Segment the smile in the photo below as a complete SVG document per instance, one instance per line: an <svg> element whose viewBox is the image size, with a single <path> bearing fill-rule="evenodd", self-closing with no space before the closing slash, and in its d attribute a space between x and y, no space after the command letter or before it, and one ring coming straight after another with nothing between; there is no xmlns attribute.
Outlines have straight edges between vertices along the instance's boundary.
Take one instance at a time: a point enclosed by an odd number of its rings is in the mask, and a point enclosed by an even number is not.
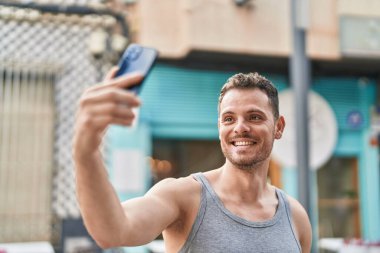
<svg viewBox="0 0 380 253"><path fill-rule="evenodd" d="M252 141L236 141L231 143L235 146L248 146L253 145L256 143Z"/></svg>

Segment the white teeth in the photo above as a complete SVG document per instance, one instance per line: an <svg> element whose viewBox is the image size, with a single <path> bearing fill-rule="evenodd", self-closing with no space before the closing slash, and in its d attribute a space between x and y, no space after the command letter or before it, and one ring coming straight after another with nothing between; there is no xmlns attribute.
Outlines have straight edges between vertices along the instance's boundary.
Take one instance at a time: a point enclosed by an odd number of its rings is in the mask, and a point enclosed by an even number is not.
<svg viewBox="0 0 380 253"><path fill-rule="evenodd" d="M242 141L238 141L240 142L235 142L235 146L244 146L253 145L254 143L255 142Z"/></svg>

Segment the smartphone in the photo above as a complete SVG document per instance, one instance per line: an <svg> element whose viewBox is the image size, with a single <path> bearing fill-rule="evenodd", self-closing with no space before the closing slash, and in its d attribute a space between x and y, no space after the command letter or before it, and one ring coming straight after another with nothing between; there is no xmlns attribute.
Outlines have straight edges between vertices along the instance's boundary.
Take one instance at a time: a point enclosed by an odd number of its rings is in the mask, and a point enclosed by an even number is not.
<svg viewBox="0 0 380 253"><path fill-rule="evenodd" d="M140 72L143 76L143 80L135 85L127 88L131 91L137 94L140 92L143 82L151 71L158 56L158 51L154 48L142 46L137 44L130 44L125 51L122 56L118 64L119 68L115 76L116 77L126 74L134 72Z"/></svg>

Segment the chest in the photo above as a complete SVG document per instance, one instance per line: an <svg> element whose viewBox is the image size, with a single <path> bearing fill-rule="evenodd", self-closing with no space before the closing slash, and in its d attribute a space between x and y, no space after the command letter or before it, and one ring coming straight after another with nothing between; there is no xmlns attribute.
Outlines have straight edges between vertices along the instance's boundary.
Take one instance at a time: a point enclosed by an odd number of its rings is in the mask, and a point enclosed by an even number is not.
<svg viewBox="0 0 380 253"><path fill-rule="evenodd" d="M273 203L269 205L264 206L262 205L251 205L239 203L237 203L229 201L223 201L223 207L233 214L246 220L254 222L268 220L275 216L278 205L278 203Z"/></svg>
<svg viewBox="0 0 380 253"><path fill-rule="evenodd" d="M206 212L202 222L196 234L192 240L189 252L238 252L279 253L288 253L300 252L297 240L295 238L289 223L286 219L279 219L260 222L251 222L240 217L236 216L231 216L224 213Z"/></svg>
<svg viewBox="0 0 380 253"><path fill-rule="evenodd" d="M205 207L201 208L185 247L179 252L238 252L277 253L288 253L300 252L299 242L295 237L283 202L273 206L260 212L251 207L241 206L237 209L235 205L228 206L228 201L224 205L213 197L208 196Z"/></svg>

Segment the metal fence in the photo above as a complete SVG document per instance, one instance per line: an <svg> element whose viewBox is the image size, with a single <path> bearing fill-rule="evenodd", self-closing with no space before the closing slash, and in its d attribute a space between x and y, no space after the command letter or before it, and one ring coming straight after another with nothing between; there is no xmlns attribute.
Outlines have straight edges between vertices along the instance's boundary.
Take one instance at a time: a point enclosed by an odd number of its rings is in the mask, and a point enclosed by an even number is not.
<svg viewBox="0 0 380 253"><path fill-rule="evenodd" d="M118 30L117 20L113 16L92 14L74 15L67 13L50 13L28 8L13 7L2 5L0 0L0 242L48 240L52 238L55 218L76 218L80 216L75 195L73 165L71 153L71 142L77 101L84 88L99 81L113 62L114 56L118 54L110 45ZM76 1L83 5L101 1Z"/></svg>

